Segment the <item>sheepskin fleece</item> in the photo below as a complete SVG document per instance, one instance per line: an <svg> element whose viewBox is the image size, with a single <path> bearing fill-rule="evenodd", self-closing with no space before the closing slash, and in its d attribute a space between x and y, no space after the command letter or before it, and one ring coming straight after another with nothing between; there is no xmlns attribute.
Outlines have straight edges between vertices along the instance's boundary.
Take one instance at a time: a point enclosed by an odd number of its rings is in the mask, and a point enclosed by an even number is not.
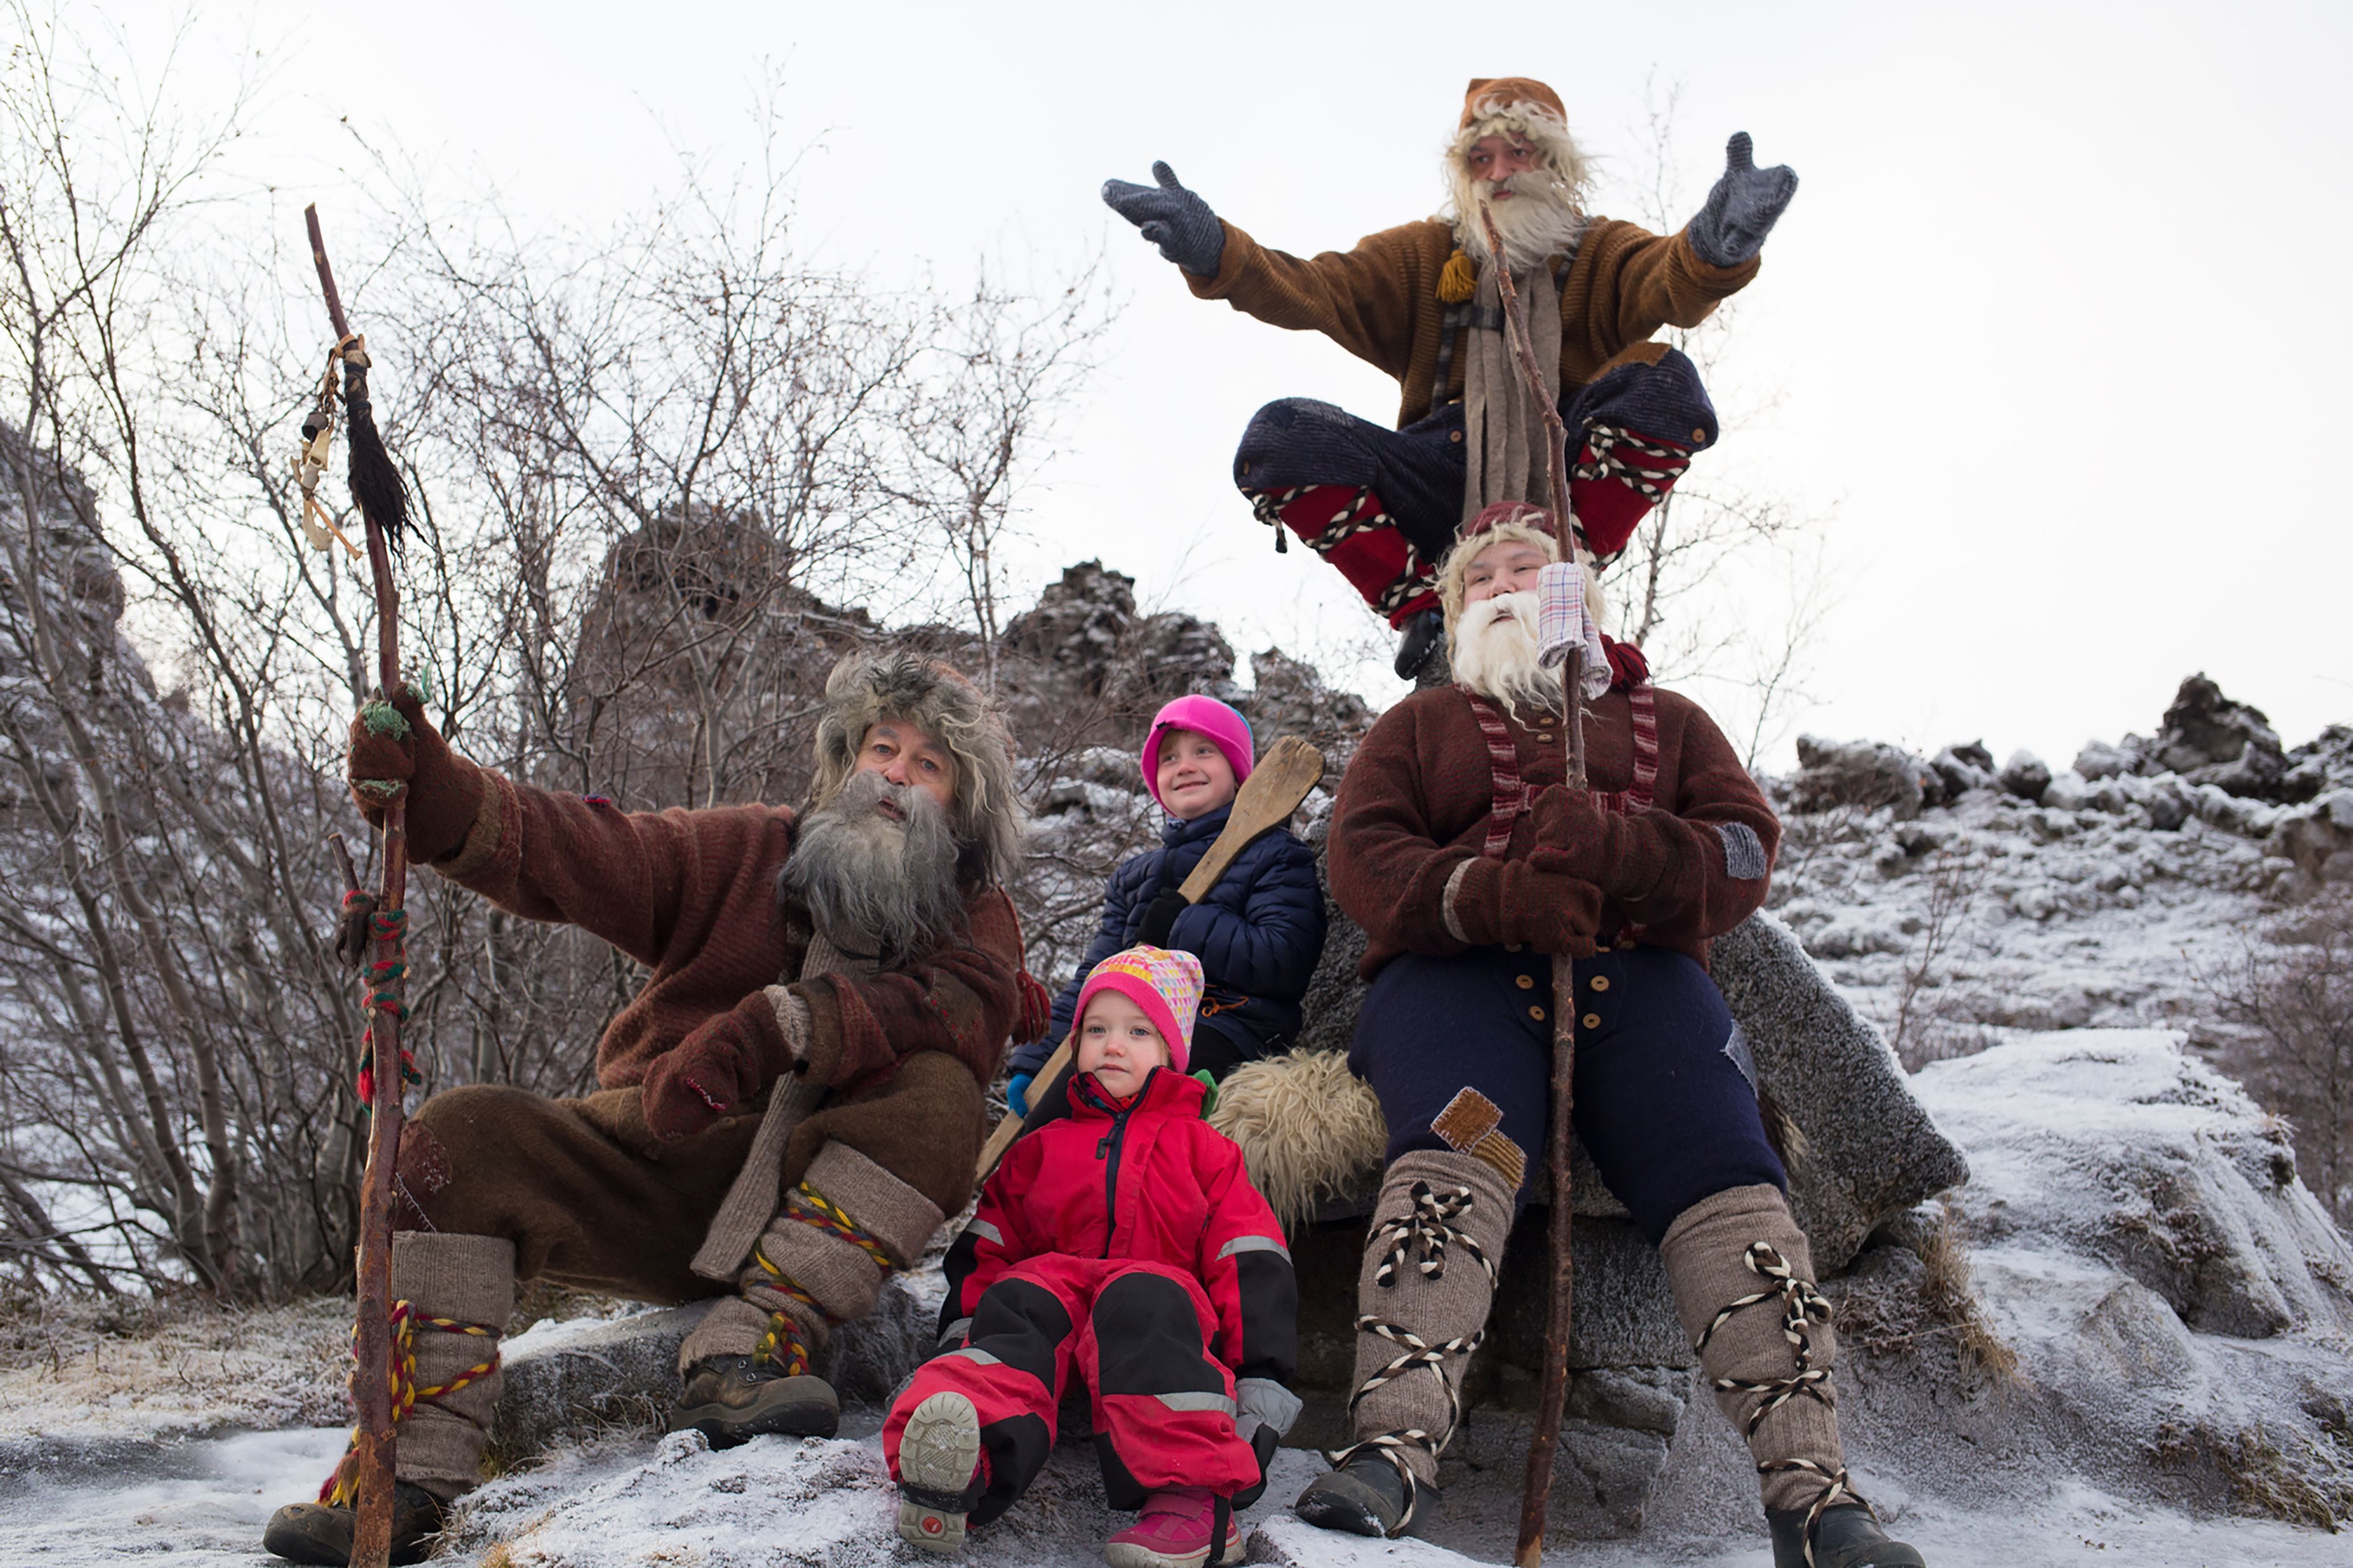
<svg viewBox="0 0 2353 1568"><path fill-rule="evenodd" d="M1304 1049L1244 1063L1220 1084L1208 1124L1240 1146L1250 1178L1288 1231L1308 1221L1321 1203L1351 1188L1366 1171L1379 1168L1388 1141L1387 1122L1372 1088L1350 1072L1345 1054Z"/></svg>

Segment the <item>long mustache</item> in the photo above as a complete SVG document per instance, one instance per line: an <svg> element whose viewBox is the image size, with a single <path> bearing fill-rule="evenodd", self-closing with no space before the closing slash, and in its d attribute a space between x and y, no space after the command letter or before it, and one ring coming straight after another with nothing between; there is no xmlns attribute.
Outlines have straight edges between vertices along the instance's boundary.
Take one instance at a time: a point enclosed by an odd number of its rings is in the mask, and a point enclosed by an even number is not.
<svg viewBox="0 0 2353 1568"><path fill-rule="evenodd" d="M880 952L905 957L934 947L954 930L963 912L963 898L956 880L957 845L947 808L920 787L894 784L877 773L853 773L832 800L805 816L797 843L778 877L778 900L802 902L817 924L848 952L870 941Z"/></svg>

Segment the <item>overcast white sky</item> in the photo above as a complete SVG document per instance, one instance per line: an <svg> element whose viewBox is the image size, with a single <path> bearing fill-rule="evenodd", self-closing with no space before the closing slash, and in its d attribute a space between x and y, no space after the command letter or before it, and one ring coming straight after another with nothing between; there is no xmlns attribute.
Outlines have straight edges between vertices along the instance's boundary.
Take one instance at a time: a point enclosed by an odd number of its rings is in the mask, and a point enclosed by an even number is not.
<svg viewBox="0 0 2353 1568"><path fill-rule="evenodd" d="M2342 79L2353 30L2343 5L1609 5L933 4L404 5L196 7L181 62L201 77L259 49L270 65L241 166L299 198L346 203L364 161L338 121L419 160L454 199L491 190L527 220L594 224L673 179L675 145L754 158L759 84L781 79L785 140L811 145L798 185L809 251L904 278L921 259L949 286L987 252L1050 271L1102 247L1126 304L1103 372L1034 511L1017 602L1069 562L1095 555L1139 578L1140 595L1219 619L1239 648L1327 647L1367 624L1339 576L1299 549L1278 558L1226 479L1232 445L1252 408L1278 395L1318 395L1387 421L1394 385L1323 339L1284 333L1189 297L1170 267L1098 203L1096 185L1164 158L1221 214L1271 245L1313 253L1434 209L1437 158L1471 75L1533 74L1560 89L1580 138L1620 167L1637 152L1647 76L1683 84L1677 143L1696 202L1736 128L1804 181L1743 304L1715 390L1728 415L1772 400L1704 459L1710 471L1823 509L1841 597L1822 635L1804 730L1926 746L1974 737L2067 761L2084 739L2151 728L2182 675L2200 668L2268 711L2290 744L2353 714L2352 554L2343 451L2353 319L2345 287L2353 142ZM69 16L153 48L188 7L114 0ZM1352 672L1377 701L1400 691L1377 660Z"/></svg>

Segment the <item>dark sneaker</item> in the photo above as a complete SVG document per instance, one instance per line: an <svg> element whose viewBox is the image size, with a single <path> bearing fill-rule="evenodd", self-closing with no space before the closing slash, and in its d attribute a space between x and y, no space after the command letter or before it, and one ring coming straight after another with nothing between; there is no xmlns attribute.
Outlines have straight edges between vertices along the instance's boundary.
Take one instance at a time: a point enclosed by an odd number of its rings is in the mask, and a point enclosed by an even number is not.
<svg viewBox="0 0 2353 1568"><path fill-rule="evenodd" d="M943 1553L957 1551L966 1535L966 1518L981 1492L980 1474L981 1441L976 1407L965 1394L950 1392L932 1395L920 1403L911 1414L899 1439L898 1464L902 1497L898 1513L898 1531L903 1540L922 1549Z"/></svg>
<svg viewBox="0 0 2353 1568"><path fill-rule="evenodd" d="M825 1380L810 1374L788 1375L748 1354L707 1357L690 1367L683 1391L670 1417L670 1430L702 1430L713 1448L732 1447L763 1434L833 1436L839 1427L839 1407L836 1393Z"/></svg>
<svg viewBox="0 0 2353 1568"><path fill-rule="evenodd" d="M1419 613L1407 624L1394 664L1395 672L1400 679L1413 680L1444 640L1443 613L1434 608Z"/></svg>
<svg viewBox="0 0 2353 1568"><path fill-rule="evenodd" d="M1867 1506L1846 1504L1827 1509L1821 1516L1813 1546L1810 1568L1925 1568L1924 1557L1911 1546L1891 1540ZM1809 1568L1806 1537L1807 1510L1767 1510L1776 1568Z"/></svg>
<svg viewBox="0 0 2353 1568"><path fill-rule="evenodd" d="M1301 1520L1321 1528L1372 1537L1396 1536L1426 1516L1436 1499L1436 1490L1416 1483L1412 1507L1409 1508L1404 1479L1395 1465L1367 1453L1313 1481L1292 1506Z"/></svg>
<svg viewBox="0 0 2353 1568"><path fill-rule="evenodd" d="M308 1564L330 1564L342 1568L349 1563L358 1515L355 1507L311 1502L289 1505L277 1510L266 1528L262 1544L268 1552L288 1562ZM410 1482L396 1481L390 1563L409 1565L426 1560L431 1540L443 1527L446 1507L438 1498Z"/></svg>

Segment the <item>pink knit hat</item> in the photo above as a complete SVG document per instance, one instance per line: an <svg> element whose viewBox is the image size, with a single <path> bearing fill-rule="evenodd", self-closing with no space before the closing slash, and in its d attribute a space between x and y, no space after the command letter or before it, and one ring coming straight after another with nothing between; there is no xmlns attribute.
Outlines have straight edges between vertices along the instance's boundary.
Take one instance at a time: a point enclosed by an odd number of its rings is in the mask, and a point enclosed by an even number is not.
<svg viewBox="0 0 2353 1568"><path fill-rule="evenodd" d="M1168 1047L1171 1067L1179 1076L1187 1072L1191 1035L1204 984L1200 962L1188 952L1140 944L1105 958L1091 972L1079 994L1072 1017L1082 1024L1089 999L1101 991L1113 991L1132 1001L1149 1019Z"/></svg>
<svg viewBox="0 0 2353 1568"><path fill-rule="evenodd" d="M1239 711L1219 700L1193 693L1169 701L1155 715L1141 754L1143 779L1155 802L1166 809L1159 795L1156 778L1160 750L1165 735L1178 730L1189 730L1208 736L1232 766L1237 784L1247 779L1253 768L1253 741L1248 722Z"/></svg>

